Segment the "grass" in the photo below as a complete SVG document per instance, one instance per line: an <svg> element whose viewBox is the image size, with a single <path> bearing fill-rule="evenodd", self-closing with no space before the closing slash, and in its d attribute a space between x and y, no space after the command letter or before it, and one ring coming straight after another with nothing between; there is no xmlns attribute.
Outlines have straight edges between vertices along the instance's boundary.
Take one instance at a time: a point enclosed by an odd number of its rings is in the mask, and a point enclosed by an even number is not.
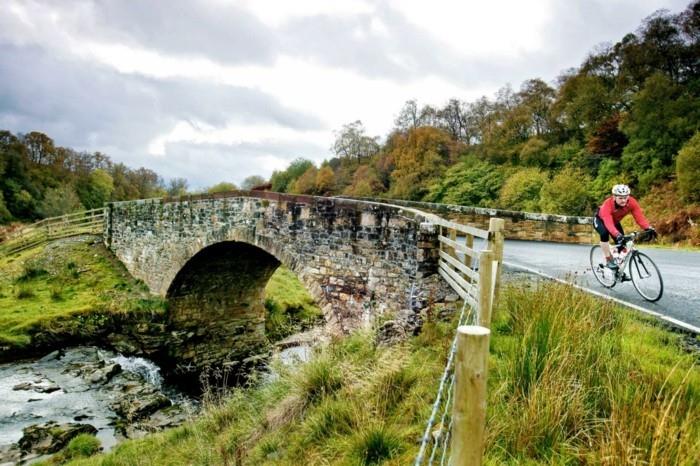
<svg viewBox="0 0 700 466"><path fill-rule="evenodd" d="M280 266L270 279L265 290L265 307L267 311L266 320L266 334L271 341L278 341L288 336L301 331L319 322L322 316L322 312L316 305L313 299L295 275L286 267Z"/></svg>
<svg viewBox="0 0 700 466"><path fill-rule="evenodd" d="M109 320L110 315L130 312L145 313L161 313L165 310L163 300L150 296L145 286L134 280L123 267L102 244L89 237L80 238L50 243L0 260L0 289L4 290L0 295L0 345L20 349L33 346L33 339L38 333L78 335L97 329Z"/></svg>
<svg viewBox="0 0 700 466"><path fill-rule="evenodd" d="M488 385L489 391L485 464L657 464L692 465L700 455L700 371L696 368L697 355L683 352L679 335L670 333L653 322L560 284L506 287L493 321ZM227 397L210 399L202 416L179 428L121 444L112 453L70 463L77 465L275 464L404 465L414 460L453 334L454 322L428 321L420 335L403 344L388 348L374 346L372 332L360 332L334 341L303 366L279 369L280 377L272 381L232 390Z"/></svg>

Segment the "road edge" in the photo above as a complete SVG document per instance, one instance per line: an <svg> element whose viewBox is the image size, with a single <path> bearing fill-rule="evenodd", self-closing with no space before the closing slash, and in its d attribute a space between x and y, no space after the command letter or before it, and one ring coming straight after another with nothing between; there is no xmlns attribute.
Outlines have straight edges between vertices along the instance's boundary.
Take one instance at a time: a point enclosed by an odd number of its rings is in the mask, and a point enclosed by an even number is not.
<svg viewBox="0 0 700 466"><path fill-rule="evenodd" d="M574 287L575 288L596 296L616 303L641 312L656 318L682 330L696 334L700 334L700 328L657 312L629 302L613 297L604 294L586 287L582 286L570 281L555 277L535 269L523 265L515 264L511 262L503 261L503 265L510 268L519 269L542 277L551 280Z"/></svg>

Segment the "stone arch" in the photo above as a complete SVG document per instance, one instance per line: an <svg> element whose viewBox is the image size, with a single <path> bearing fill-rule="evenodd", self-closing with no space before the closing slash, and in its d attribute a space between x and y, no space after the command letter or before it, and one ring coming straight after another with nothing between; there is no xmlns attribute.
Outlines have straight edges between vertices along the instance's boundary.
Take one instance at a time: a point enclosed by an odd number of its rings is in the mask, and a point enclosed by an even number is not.
<svg viewBox="0 0 700 466"><path fill-rule="evenodd" d="M205 370L225 368L233 378L246 371L266 352L264 290L268 280L281 263L277 258L260 247L242 241L222 241L203 248L191 257L177 273L166 293L168 303L171 338L165 357L167 368L179 374L194 378L194 380L184 381L186 385L196 385L199 381L197 377Z"/></svg>

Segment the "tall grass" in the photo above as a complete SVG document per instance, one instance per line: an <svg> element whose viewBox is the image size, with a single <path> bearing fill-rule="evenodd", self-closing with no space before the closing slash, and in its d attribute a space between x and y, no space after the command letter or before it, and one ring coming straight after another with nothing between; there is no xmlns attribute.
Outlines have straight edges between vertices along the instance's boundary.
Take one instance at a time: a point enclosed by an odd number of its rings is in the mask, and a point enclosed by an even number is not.
<svg viewBox="0 0 700 466"><path fill-rule="evenodd" d="M502 352L496 364L498 386L492 392L492 408L488 423L489 436L487 450L503 460L554 462L608 464L693 464L700 456L700 419L698 389L700 385L700 376L692 358L678 351L678 338L666 338L666 345L674 348L675 366L661 363L665 350L645 360L640 360L634 350L642 350L647 343L645 335L663 332L653 327L645 327L626 313L609 304L559 285L543 285L533 291L514 289L507 292L499 317L500 336L511 340L510 350ZM684 377L673 377L678 370L684 373Z"/></svg>
<svg viewBox="0 0 700 466"><path fill-rule="evenodd" d="M486 464L611 464L692 465L700 458L700 375L695 364L697 356L683 353L678 336L608 304L563 286L549 284L530 287L515 286L505 289L493 324L489 377ZM358 332L346 338L335 340L305 365L280 370L279 378L232 391L227 397L211 400L201 417L173 431L122 444L114 453L76 464L124 465L128 464L179 465L189 464L294 465L318 464L369 465L409 465L415 457L454 332L454 323L427 321L420 335L394 348L375 347L372 332Z"/></svg>

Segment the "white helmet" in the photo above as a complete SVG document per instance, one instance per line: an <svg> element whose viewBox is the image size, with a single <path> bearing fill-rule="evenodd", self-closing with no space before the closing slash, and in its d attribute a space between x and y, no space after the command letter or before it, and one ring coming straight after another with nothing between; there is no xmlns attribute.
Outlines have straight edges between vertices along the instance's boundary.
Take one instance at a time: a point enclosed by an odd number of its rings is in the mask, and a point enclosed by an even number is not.
<svg viewBox="0 0 700 466"><path fill-rule="evenodd" d="M612 187L612 194L618 196L629 196L630 194L630 189L627 185L623 184L618 184Z"/></svg>

